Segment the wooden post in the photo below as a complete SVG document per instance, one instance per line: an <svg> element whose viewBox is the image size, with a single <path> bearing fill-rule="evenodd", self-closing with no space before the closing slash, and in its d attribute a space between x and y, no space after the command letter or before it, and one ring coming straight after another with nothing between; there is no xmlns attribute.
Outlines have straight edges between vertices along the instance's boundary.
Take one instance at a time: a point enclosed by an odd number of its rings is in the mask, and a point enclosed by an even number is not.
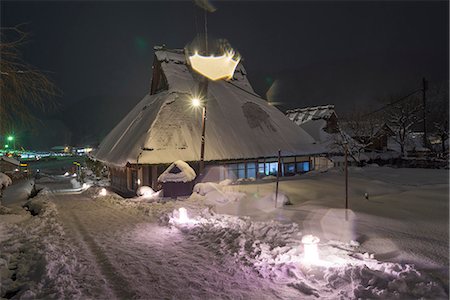
<svg viewBox="0 0 450 300"><path fill-rule="evenodd" d="M277 208L278 188L279 190L279 177L281 169L281 150L278 150L278 167L277 174L276 187L275 204L275 208Z"/></svg>
<svg viewBox="0 0 450 300"><path fill-rule="evenodd" d="M204 164L205 142L206 120L207 117L206 114L207 97L208 89L208 80L205 76L201 82L200 82L199 86L200 94L203 100L202 111L202 125L201 146L200 153L199 174L203 174L204 168Z"/></svg>
<svg viewBox="0 0 450 300"><path fill-rule="evenodd" d="M345 216L346 222L348 219L348 180L348 147L347 142L344 143L345 153Z"/></svg>
<svg viewBox="0 0 450 300"><path fill-rule="evenodd" d="M199 173L202 174L204 169L204 161L205 143L205 136L206 118L206 108L205 104L202 109L202 129L201 144L200 163L200 167Z"/></svg>
<svg viewBox="0 0 450 300"><path fill-rule="evenodd" d="M157 165L152 165L151 168L151 177L152 183L151 181L152 187L153 188L151 189L156 190L157 184Z"/></svg>
<svg viewBox="0 0 450 300"><path fill-rule="evenodd" d="M427 132L427 128L426 117L427 113L426 108L426 92L428 89L428 83L426 79L424 77L422 82L423 86L422 90L423 110L423 145L425 148L428 147Z"/></svg>

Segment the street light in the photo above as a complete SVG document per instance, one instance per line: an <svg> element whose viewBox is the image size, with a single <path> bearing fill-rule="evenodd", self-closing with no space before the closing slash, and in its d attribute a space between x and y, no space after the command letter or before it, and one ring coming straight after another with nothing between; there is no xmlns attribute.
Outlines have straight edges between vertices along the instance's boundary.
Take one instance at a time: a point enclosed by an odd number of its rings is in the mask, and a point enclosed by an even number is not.
<svg viewBox="0 0 450 300"><path fill-rule="evenodd" d="M10 135L7 137L7 141L10 142L14 141L13 146L13 150L15 150L15 139L13 135Z"/></svg>
<svg viewBox="0 0 450 300"><path fill-rule="evenodd" d="M224 79L227 80L233 78L235 70L239 63L240 58L233 50L229 50L222 55L217 57L212 55L210 56L203 56L198 54L196 51L194 55L189 56L189 62L193 70L203 76L203 80L199 81L199 93L201 96L204 103L197 97L192 98L192 106L197 107L202 106L202 129L201 152L199 171L202 175L204 167L205 136L206 114L206 106L208 90L208 80L215 81ZM205 40L205 51L207 54L208 50L206 39Z"/></svg>
<svg viewBox="0 0 450 300"><path fill-rule="evenodd" d="M193 98L192 101L192 105L195 107L199 107L201 103L200 99L198 98Z"/></svg>

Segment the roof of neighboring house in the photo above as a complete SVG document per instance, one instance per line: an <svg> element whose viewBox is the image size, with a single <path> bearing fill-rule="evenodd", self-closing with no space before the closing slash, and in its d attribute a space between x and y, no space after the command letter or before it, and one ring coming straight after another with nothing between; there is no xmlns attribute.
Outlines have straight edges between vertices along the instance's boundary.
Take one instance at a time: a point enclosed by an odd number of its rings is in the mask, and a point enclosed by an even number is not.
<svg viewBox="0 0 450 300"><path fill-rule="evenodd" d="M18 166L20 165L20 161L19 161L12 157L4 156L0 156L0 160L3 160L4 161L12 164Z"/></svg>
<svg viewBox="0 0 450 300"><path fill-rule="evenodd" d="M362 121L351 125L347 122L339 122L341 129L346 131L350 136L355 137L376 137L381 135L385 133L389 136L394 134L393 128L384 122L378 124L374 124L368 121Z"/></svg>
<svg viewBox="0 0 450 300"><path fill-rule="evenodd" d="M333 114L335 115L334 105L323 105L325 106L308 107L304 108L300 108L286 111L286 116L298 125L299 125L312 120L319 120L321 119L326 120L330 118Z"/></svg>
<svg viewBox="0 0 450 300"><path fill-rule="evenodd" d="M111 165L123 166L128 163L151 164L171 163L178 160L188 161L198 161L200 157L201 131L201 109L192 108L191 99L198 87L200 78L188 65L183 50L170 50L156 47L154 66L160 65L168 85L168 89L144 97L105 138L93 156L97 159ZM276 156L279 149L292 155L305 155L325 152L323 147L314 144L315 140L302 129L294 124L280 111L255 94L247 78L247 74L241 62L237 67L233 78L229 81L208 81L207 114L205 148L205 161L240 159Z"/></svg>

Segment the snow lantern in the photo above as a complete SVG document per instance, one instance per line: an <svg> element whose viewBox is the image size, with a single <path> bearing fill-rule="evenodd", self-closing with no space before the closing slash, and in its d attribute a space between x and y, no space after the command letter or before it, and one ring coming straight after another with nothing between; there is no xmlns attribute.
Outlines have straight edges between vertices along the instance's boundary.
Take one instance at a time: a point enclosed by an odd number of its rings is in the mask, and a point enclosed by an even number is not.
<svg viewBox="0 0 450 300"><path fill-rule="evenodd" d="M194 170L185 161L178 160L173 163L158 177L158 181L162 183L164 196L174 198L180 196L186 196L191 194L193 190L194 180L196 178L196 174Z"/></svg>

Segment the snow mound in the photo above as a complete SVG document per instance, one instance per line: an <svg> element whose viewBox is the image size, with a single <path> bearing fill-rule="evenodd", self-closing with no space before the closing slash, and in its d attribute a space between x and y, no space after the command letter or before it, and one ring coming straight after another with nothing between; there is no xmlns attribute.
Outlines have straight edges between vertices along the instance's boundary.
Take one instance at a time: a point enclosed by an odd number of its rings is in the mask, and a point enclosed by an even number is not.
<svg viewBox="0 0 450 300"><path fill-rule="evenodd" d="M227 182L216 183L210 182L203 183L199 183L195 185L193 191L198 194L205 197L205 202L211 204L221 204L221 205L237 201L245 197L245 193L236 192L230 191L226 191L227 185L224 183L229 183Z"/></svg>
<svg viewBox="0 0 450 300"><path fill-rule="evenodd" d="M70 181L71 184L73 189L76 189L81 188L81 185L79 181L76 180L78 179L72 178Z"/></svg>
<svg viewBox="0 0 450 300"><path fill-rule="evenodd" d="M263 278L267 278L278 284L282 284L299 291L304 297L311 295L319 298L334 299L358 298L369 299L409 299L413 298L446 299L447 295L442 285L418 270L411 265L376 261L371 254L358 252L356 243L348 244L335 241L331 241L318 245L319 260L311 262L306 260L302 236L297 224L283 224L276 222L258 222L252 221L248 218L214 214L205 210L200 216L192 217L188 225L175 225L185 234L219 255L233 257L243 271L245 266L250 266L260 274ZM176 224L174 215L172 224Z"/></svg>
<svg viewBox="0 0 450 300"><path fill-rule="evenodd" d="M203 196L204 196L209 193L215 191L220 191L222 187L221 185L216 183L210 182L207 182L203 183L198 183L194 186L193 191L194 192Z"/></svg>
<svg viewBox="0 0 450 300"><path fill-rule="evenodd" d="M288 198L285 194L279 192L277 198L275 192L274 192L267 195L255 202L255 208L256 208L267 213L272 211L285 205L290 204L290 202Z"/></svg>
<svg viewBox="0 0 450 300"><path fill-rule="evenodd" d="M232 184L234 182L230 179L226 179L224 180L219 182L219 185L223 186L227 186Z"/></svg>
<svg viewBox="0 0 450 300"><path fill-rule="evenodd" d="M142 186L138 188L137 193L136 191L137 196L148 197L152 197L155 192L151 187L147 186Z"/></svg>
<svg viewBox="0 0 450 300"><path fill-rule="evenodd" d="M0 190L4 189L13 183L10 177L5 174L0 172Z"/></svg>
<svg viewBox="0 0 450 300"><path fill-rule="evenodd" d="M158 181L161 182L189 182L194 180L196 176L196 174L194 170L185 162L181 160L178 160L173 163L158 177Z"/></svg>

